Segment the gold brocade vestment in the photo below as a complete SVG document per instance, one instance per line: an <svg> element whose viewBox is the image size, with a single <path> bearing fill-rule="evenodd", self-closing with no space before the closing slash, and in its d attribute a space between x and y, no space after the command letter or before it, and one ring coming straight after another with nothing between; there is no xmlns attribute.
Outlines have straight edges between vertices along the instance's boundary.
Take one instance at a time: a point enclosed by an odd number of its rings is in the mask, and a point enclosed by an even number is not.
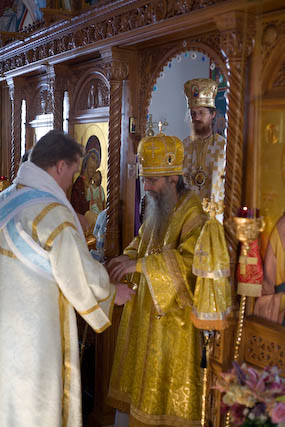
<svg viewBox="0 0 285 427"><path fill-rule="evenodd" d="M189 137L188 137L183 140L184 148L184 181L187 188L199 195L200 199L214 197L216 201L223 200L224 198L224 181L226 154L226 143L225 138L218 134L215 134L205 139L201 139L198 137L193 140Z"/></svg>
<svg viewBox="0 0 285 427"><path fill-rule="evenodd" d="M154 246L152 232L147 233L143 224L138 235L123 253L137 260L137 272L134 279L138 284L138 291L131 301L126 304L123 313L118 336L109 392L109 403L120 410L131 414L131 425L200 426L201 400L201 383L199 331L194 327L190 320L191 307L196 277L192 273L192 266L195 244L205 220L200 203L197 196L187 192L179 201L172 215L163 241L159 250Z"/></svg>

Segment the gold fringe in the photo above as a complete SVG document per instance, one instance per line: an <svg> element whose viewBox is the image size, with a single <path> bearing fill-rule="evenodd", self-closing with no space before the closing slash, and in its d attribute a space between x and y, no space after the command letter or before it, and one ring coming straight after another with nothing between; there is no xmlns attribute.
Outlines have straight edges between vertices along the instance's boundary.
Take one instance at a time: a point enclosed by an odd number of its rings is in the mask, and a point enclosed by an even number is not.
<svg viewBox="0 0 285 427"><path fill-rule="evenodd" d="M229 323L227 319L205 320L199 319L198 319L192 311L190 315L191 320L195 327L199 329L210 330L222 330L226 329L229 325Z"/></svg>
<svg viewBox="0 0 285 427"><path fill-rule="evenodd" d="M257 297L261 296L262 290L262 285L260 284L246 283L242 282L238 282L237 294L242 295L253 297Z"/></svg>

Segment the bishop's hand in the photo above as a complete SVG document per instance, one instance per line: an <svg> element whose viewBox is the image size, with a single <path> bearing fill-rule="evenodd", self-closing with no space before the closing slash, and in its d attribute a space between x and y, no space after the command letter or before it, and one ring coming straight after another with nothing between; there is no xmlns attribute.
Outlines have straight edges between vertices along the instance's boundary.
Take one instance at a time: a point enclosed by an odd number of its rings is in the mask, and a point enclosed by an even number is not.
<svg viewBox="0 0 285 427"><path fill-rule="evenodd" d="M108 262L105 266L109 274L111 282L120 282L125 275L129 273L134 273L136 270L136 260L131 259L127 256L125 255L121 255L121 256L114 258Z"/></svg>

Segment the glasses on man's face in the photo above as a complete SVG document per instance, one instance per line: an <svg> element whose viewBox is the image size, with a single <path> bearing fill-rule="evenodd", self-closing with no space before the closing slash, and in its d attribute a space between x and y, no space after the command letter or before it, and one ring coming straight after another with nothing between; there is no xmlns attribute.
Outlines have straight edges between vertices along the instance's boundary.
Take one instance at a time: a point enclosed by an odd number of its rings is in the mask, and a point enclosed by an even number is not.
<svg viewBox="0 0 285 427"><path fill-rule="evenodd" d="M142 179L142 183L144 184L153 185L157 183L161 178L162 177L143 177Z"/></svg>
<svg viewBox="0 0 285 427"><path fill-rule="evenodd" d="M198 118L199 117L204 117L210 114L209 110L205 109L206 110L202 109L204 110L192 111L191 112L191 118L194 119Z"/></svg>

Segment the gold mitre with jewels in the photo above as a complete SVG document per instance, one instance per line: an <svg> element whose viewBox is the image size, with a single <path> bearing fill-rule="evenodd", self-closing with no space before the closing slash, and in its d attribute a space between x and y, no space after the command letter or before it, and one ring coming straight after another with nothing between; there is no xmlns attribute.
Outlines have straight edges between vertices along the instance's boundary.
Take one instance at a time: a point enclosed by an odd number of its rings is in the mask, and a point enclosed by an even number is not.
<svg viewBox="0 0 285 427"><path fill-rule="evenodd" d="M140 142L138 148L139 175L143 177L156 176L163 176L182 175L183 171L184 149L182 141L178 137L165 135L161 133L155 136L144 137Z"/></svg>
<svg viewBox="0 0 285 427"><path fill-rule="evenodd" d="M215 103L215 99L217 92L218 86L216 82L211 79L201 78L199 79L194 79L187 81L184 85L184 92L188 99L188 104L190 109L197 107L205 107L216 108Z"/></svg>

